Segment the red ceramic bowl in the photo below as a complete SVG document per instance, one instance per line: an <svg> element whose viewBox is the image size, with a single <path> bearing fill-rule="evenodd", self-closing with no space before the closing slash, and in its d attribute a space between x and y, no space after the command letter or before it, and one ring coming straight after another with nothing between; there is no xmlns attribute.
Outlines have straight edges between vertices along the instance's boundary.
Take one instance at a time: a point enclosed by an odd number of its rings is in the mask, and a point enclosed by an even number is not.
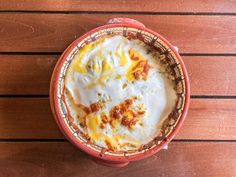
<svg viewBox="0 0 236 177"><path fill-rule="evenodd" d="M157 33L147 28L141 23L133 19L121 18L116 18L109 20L107 24L99 27L88 32L73 42L64 52L59 59L55 68L51 79L50 94L50 98L51 108L55 119L60 129L67 139L77 147L83 151L91 155L98 162L109 166L120 167L127 165L131 161L139 160L151 156L159 151L170 142L179 130L186 116L189 105L190 90L189 87L189 80L185 66L177 51L167 40ZM121 35L133 38L137 38L152 46L164 56L175 77L176 88L177 92L177 100L176 107L165 122L162 128L162 134L157 136L155 139L146 145L141 150L122 152L113 152L91 143L81 136L80 132L76 129L74 127L68 119L68 113L63 98L64 81L66 72L74 56L79 50L83 46L105 35L111 35Z"/></svg>

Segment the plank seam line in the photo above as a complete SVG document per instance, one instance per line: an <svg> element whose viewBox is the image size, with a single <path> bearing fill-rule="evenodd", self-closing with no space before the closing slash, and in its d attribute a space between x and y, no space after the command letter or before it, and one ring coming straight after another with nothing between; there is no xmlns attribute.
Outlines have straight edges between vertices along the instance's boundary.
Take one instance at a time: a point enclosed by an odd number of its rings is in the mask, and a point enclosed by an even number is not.
<svg viewBox="0 0 236 177"><path fill-rule="evenodd" d="M13 138L14 139L9 138L7 139L0 139L0 142L68 142L68 140L64 139L31 139L33 138L27 139L19 139L21 138L17 139Z"/></svg>
<svg viewBox="0 0 236 177"><path fill-rule="evenodd" d="M15 143L20 142L69 142L68 140L64 139L31 139L33 138L27 139L23 139L10 138L6 139L0 139L0 143L3 142L11 142ZM209 142L218 143L222 143L226 142L225 143L229 142L236 143L236 140L219 140L203 139L174 139L170 142L204 142L202 143L207 142L205 143Z"/></svg>
<svg viewBox="0 0 236 177"><path fill-rule="evenodd" d="M0 55L60 55L63 53L61 52L0 52Z"/></svg>
<svg viewBox="0 0 236 177"><path fill-rule="evenodd" d="M0 13L21 13L40 14L133 14L152 15L187 15L206 16L235 16L236 14L236 13L232 12L160 12L136 11L57 11L39 10L0 10Z"/></svg>
<svg viewBox="0 0 236 177"><path fill-rule="evenodd" d="M61 52L16 52L12 51L14 52L0 52L0 55L60 55L63 53ZM181 56L236 56L236 53L180 53Z"/></svg>
<svg viewBox="0 0 236 177"><path fill-rule="evenodd" d="M236 99L236 95L227 95L229 96L225 95L190 95L191 99ZM42 94L36 95L37 94L26 95L22 94L18 95L14 95L9 94L5 95L0 95L0 99L3 98L7 98L11 99L18 98L49 98L49 95L45 94L46 95Z"/></svg>
<svg viewBox="0 0 236 177"><path fill-rule="evenodd" d="M236 56L236 53L180 53L181 56Z"/></svg>
<svg viewBox="0 0 236 177"><path fill-rule="evenodd" d="M40 94L38 95L34 94L26 95L22 94L18 95L6 94L8 95L0 95L0 98L49 98L49 95L47 94L43 95L45 94Z"/></svg>
<svg viewBox="0 0 236 177"><path fill-rule="evenodd" d="M217 143L224 142L229 142L236 143L236 140L221 140L213 139L215 140L209 139L173 139L172 142L213 142Z"/></svg>
<svg viewBox="0 0 236 177"><path fill-rule="evenodd" d="M191 95L190 97L193 99L236 99L236 96L234 95L228 95L230 96L222 95Z"/></svg>

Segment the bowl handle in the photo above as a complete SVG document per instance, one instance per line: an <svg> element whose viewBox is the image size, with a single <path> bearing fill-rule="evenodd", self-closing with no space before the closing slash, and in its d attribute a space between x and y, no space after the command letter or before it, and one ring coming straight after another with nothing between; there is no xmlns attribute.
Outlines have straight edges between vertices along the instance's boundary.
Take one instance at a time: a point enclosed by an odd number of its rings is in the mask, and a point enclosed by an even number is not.
<svg viewBox="0 0 236 177"><path fill-rule="evenodd" d="M173 46L174 48L177 52L178 54L179 52L179 48L177 46Z"/></svg>
<svg viewBox="0 0 236 177"><path fill-rule="evenodd" d="M137 26L145 28L145 25L138 21L133 19L127 18L113 18L109 20L108 20L107 24L128 24Z"/></svg>
<svg viewBox="0 0 236 177"><path fill-rule="evenodd" d="M108 20L107 24L128 24L137 26L145 28L145 25L142 23L136 20L129 18L113 18L109 20ZM174 46L174 49L177 51L175 52L179 52L179 50L177 46Z"/></svg>
<svg viewBox="0 0 236 177"><path fill-rule="evenodd" d="M100 159L96 158L92 158L93 161L98 164L110 167L119 168L127 166L129 163L130 162L121 162L111 161L107 161Z"/></svg>

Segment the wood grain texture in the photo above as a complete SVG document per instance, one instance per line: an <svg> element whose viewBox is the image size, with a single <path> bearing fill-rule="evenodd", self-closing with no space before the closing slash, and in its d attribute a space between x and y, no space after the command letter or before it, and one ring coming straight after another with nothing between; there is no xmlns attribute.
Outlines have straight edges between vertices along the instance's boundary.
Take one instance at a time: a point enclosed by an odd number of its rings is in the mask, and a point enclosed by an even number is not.
<svg viewBox="0 0 236 177"><path fill-rule="evenodd" d="M28 94L38 95L49 94L49 88L50 80L52 72L57 60L58 56L38 55L0 55L0 94L3 95L7 94L12 95L22 94L24 95Z"/></svg>
<svg viewBox="0 0 236 177"><path fill-rule="evenodd" d="M53 119L49 105L49 100L46 98L0 98L0 135L0 139L43 139L41 138L50 139L62 139L63 137L59 131ZM228 140L236 140L236 99L192 99L190 105L190 109L184 124L176 139L183 139Z"/></svg>
<svg viewBox="0 0 236 177"><path fill-rule="evenodd" d="M39 0L41 1L33 0L35 1L29 0L7 0L9 1L0 0L0 10L9 10L14 11L12 10L35 11L95 11L118 12L127 12L125 11L134 12L193 12L222 13L236 13L236 2L232 0L191 0L193 1L184 0L178 1L180 0L157 0L159 1L151 0L131 0L133 1L125 0L85 0L87 1L79 0Z"/></svg>
<svg viewBox="0 0 236 177"><path fill-rule="evenodd" d="M236 16L210 16L178 15L150 15L112 14L89 14L85 13L79 14L43 14L39 13L34 14L26 13L0 13L0 24L1 28L0 37L0 52L61 52L74 40L86 32L98 26L105 24L108 19L119 16L120 17L128 17L136 19L144 23L147 27L156 31L168 39L173 45L177 45L179 48L181 53L235 53L236 49Z"/></svg>
<svg viewBox="0 0 236 177"><path fill-rule="evenodd" d="M212 99L191 99L189 112L183 126L173 142L168 145L168 150L163 150L159 153L147 159L132 163L128 166L120 169L115 169L101 166L91 161L90 157L77 149L64 139L52 116L47 96L49 88L50 77L56 62L59 54L74 40L91 29L106 23L108 19L116 17L127 17L136 19L142 22L148 27L164 36L174 45L178 46L181 53L193 55L183 57L189 73L192 95L211 95L236 96L236 0L173 0L169 1L163 0L135 0L131 1L127 0L40 0L0 0L0 149L0 176L49 177L53 176L64 177L88 177L92 176L103 177L120 177L127 176L131 177L178 176L205 176L209 177L236 176L236 99ZM30 97L33 95L47 95L43 97ZM24 97L15 97L18 95L27 95Z"/></svg>
<svg viewBox="0 0 236 177"><path fill-rule="evenodd" d="M176 138L177 139L198 139L221 140L236 140L236 100L234 99L191 99L190 105L190 109L185 122L184 122L183 126L180 131Z"/></svg>
<svg viewBox="0 0 236 177"><path fill-rule="evenodd" d="M209 143L205 142L199 143L185 143L173 142L168 146L168 150L163 150L157 154L149 158L137 162L133 162L124 168L116 169L99 165L91 161L88 156L75 148L67 142L51 143L46 142L20 143L2 143L0 145L0 176L9 176L13 177L17 176L32 177L49 177L53 176L64 177L91 177L95 175L98 177L122 177L126 176L133 177L141 177L146 176L150 177L163 176L206 176L211 177L234 176L236 175L236 150L236 144L224 142L222 143Z"/></svg>
<svg viewBox="0 0 236 177"><path fill-rule="evenodd" d="M0 139L31 139L36 138L34 139L53 138L62 138L62 136L58 129L56 124L51 113L49 101L47 98L18 98L0 98Z"/></svg>
<svg viewBox="0 0 236 177"><path fill-rule="evenodd" d="M183 60L186 65L190 79L191 95L232 95L236 96L236 69L235 71L236 65L236 57L222 56L224 57L217 56L213 57L199 56L194 56L190 57L185 56L187 57L183 57Z"/></svg>
<svg viewBox="0 0 236 177"><path fill-rule="evenodd" d="M52 72L56 62L59 57L58 55L0 55L0 95L27 95L48 95L49 91L50 79ZM234 77L236 74L236 57L216 57L210 56L206 57L202 56L184 56L183 59L186 65L190 77L191 91L191 95L225 95L236 96L236 77Z"/></svg>

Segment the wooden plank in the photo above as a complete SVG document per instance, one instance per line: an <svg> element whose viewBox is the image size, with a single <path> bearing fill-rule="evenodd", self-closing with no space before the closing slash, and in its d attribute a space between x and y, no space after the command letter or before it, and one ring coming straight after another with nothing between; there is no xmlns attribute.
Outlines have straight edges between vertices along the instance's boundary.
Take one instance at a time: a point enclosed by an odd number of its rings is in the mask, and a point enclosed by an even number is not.
<svg viewBox="0 0 236 177"><path fill-rule="evenodd" d="M131 1L127 0L99 0L101 1L91 0L84 1L82 0L43 0L39 1L25 0L7 0L9 1L0 0L0 10L8 10L12 11L16 10L31 11L95 11L118 12L128 12L126 11L133 12L193 12L222 13L236 13L236 2L231 0L194 0L190 1L186 0L178 1L180 0L170 0L172 1L160 0L157 1L153 0L145 1L135 0Z"/></svg>
<svg viewBox="0 0 236 177"><path fill-rule="evenodd" d="M58 129L56 124L52 116L50 108L49 101L47 98L7 98L0 98L0 128L1 126L0 133L0 139L30 139L35 138L33 139L52 138L62 138L62 136Z"/></svg>
<svg viewBox="0 0 236 177"><path fill-rule="evenodd" d="M0 94L2 95L9 94L7 95L27 94L40 95L45 94L49 94L49 85L52 72L57 60L58 56L40 55L0 55Z"/></svg>
<svg viewBox="0 0 236 177"><path fill-rule="evenodd" d="M97 177L107 176L108 177L121 177L125 176L136 177L140 177L147 176L151 177L162 176L206 176L210 177L223 176L236 176L236 150L236 143L222 142L223 143L201 142L196 143L192 142L173 142L168 146L168 150L163 150L147 159L130 163L127 167L115 169L103 166L97 164L92 161L89 156L76 149L72 145L67 142L28 142L8 143L0 142L0 172L1 176L12 176L15 174L26 177L49 177L53 176L82 177L92 177L95 173Z"/></svg>
<svg viewBox="0 0 236 177"><path fill-rule="evenodd" d="M0 13L0 20L1 31L0 36L0 52L61 52L74 40L89 30L106 23L111 18L118 17L128 17L136 19L144 23L148 27L156 31L164 36L168 39L175 45L179 47L181 53L235 53L236 49L236 16L218 16L170 15L142 15L120 14L89 14L85 13L79 14L44 14L38 13L34 14L24 13Z"/></svg>
<svg viewBox="0 0 236 177"><path fill-rule="evenodd" d="M231 57L223 56L225 57L214 56L216 57L196 56L189 57L185 56L187 57L183 57L184 62L186 65L189 74L190 80L191 91L191 95L236 95L236 76L236 69L235 71L236 65L236 57Z"/></svg>
<svg viewBox="0 0 236 177"><path fill-rule="evenodd" d="M59 57L58 55L0 55L0 95L23 95L27 94L30 95L48 95L49 91L49 86L51 74L56 62ZM184 56L183 59L186 65L190 77L191 91L192 95L236 95L236 77L232 77L236 75L236 57L232 57L194 56Z"/></svg>
<svg viewBox="0 0 236 177"><path fill-rule="evenodd" d="M234 99L191 99L190 105L190 109L185 122L184 123L182 128L176 138L177 139L199 139L222 140L236 140L236 100Z"/></svg>
<svg viewBox="0 0 236 177"><path fill-rule="evenodd" d="M32 138L40 139L45 138L54 139L59 139L63 138L56 125L53 119L49 105L49 100L46 98L0 98L0 113L1 117L0 122L1 129L0 130L0 139L34 139ZM188 115L184 124L176 139L195 139L228 140L236 140L236 99L192 99L190 105L190 109Z"/></svg>

